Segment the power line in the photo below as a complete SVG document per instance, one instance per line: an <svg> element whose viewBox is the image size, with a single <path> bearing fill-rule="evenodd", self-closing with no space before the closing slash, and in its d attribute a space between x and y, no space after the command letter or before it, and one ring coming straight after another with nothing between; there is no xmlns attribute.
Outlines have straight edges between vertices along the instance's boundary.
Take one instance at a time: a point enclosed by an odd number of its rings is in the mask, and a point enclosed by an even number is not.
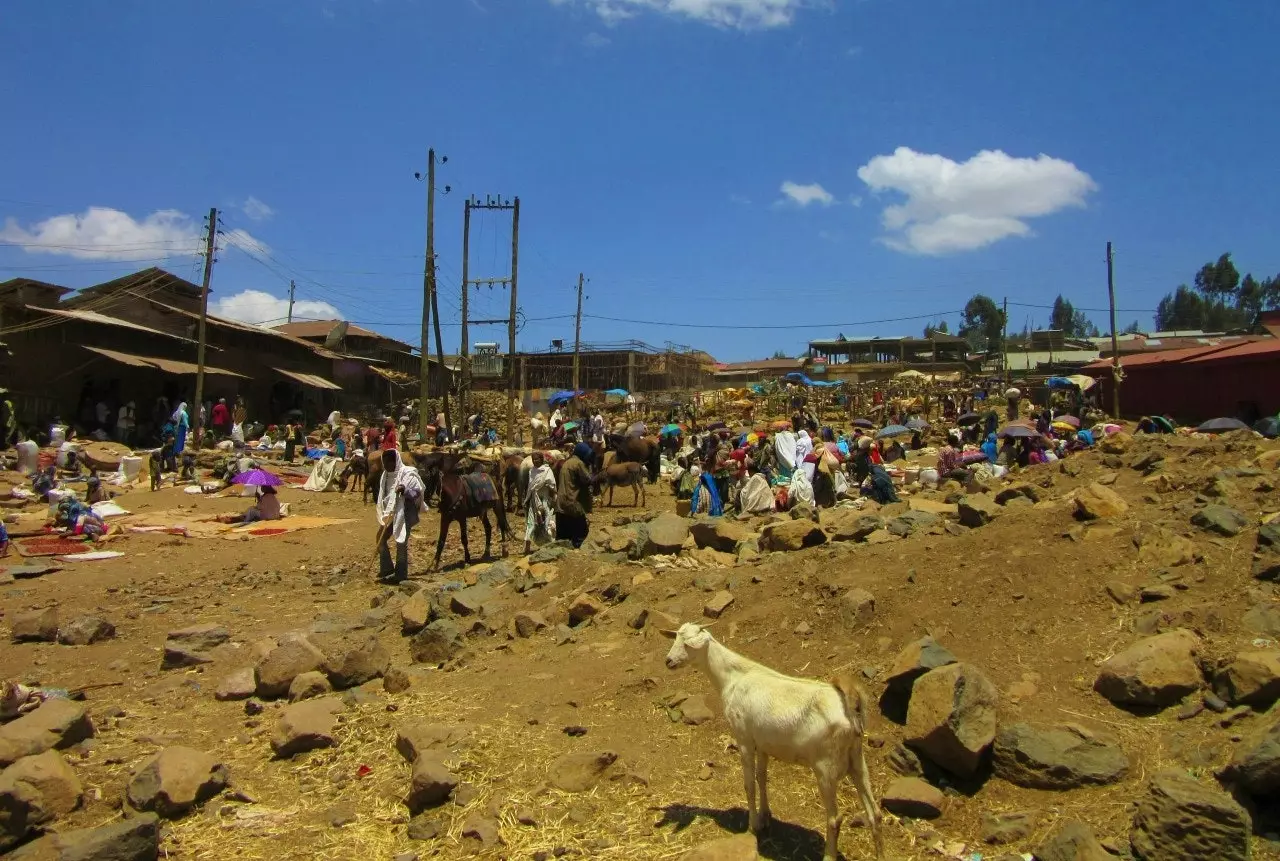
<svg viewBox="0 0 1280 861"><path fill-rule="evenodd" d="M734 325L689 323L666 321L643 320L584 314L584 318L639 325L647 325L696 329L720 329L775 330L849 328L861 326L939 318L951 315L963 314L963 310L953 310L934 313L882 319L850 322L836 322L826 321L811 323L781 324L762 325L756 324L738 324Z"/></svg>

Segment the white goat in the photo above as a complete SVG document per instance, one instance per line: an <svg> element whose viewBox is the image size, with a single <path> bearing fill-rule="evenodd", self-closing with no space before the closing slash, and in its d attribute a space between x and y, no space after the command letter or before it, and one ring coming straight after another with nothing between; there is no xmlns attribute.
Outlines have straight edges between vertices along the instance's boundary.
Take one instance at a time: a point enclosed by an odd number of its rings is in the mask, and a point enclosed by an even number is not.
<svg viewBox="0 0 1280 861"><path fill-rule="evenodd" d="M823 861L836 861L841 820L837 805L837 787L846 774L853 780L872 830L878 859L885 857L880 825L863 753L863 740L868 714L867 696L852 680L842 676L830 683L786 676L731 651L698 624L686 623L677 631L661 631L666 636L675 640L665 659L668 667L674 670L689 661L707 674L718 690L730 728L738 746L743 767L750 828L754 833L768 825L770 814L767 790L767 758L809 766L816 776L826 812L826 841ZM760 802L758 813L755 802L758 783Z"/></svg>

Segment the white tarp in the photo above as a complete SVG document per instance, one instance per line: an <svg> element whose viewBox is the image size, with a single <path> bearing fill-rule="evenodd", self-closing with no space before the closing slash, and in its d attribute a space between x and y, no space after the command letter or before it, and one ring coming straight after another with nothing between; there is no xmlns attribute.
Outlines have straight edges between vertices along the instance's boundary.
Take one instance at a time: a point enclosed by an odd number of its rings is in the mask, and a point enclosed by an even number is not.
<svg viewBox="0 0 1280 861"><path fill-rule="evenodd" d="M337 458L326 455L315 463L307 480L302 486L302 490L317 492L335 491L338 489L337 476L342 467L342 461Z"/></svg>

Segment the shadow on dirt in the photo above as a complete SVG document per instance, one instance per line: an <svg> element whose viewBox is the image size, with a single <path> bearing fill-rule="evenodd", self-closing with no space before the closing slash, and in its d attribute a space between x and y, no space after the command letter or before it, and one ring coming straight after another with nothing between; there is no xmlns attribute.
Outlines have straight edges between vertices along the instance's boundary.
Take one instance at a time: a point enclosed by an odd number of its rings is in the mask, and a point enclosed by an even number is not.
<svg viewBox="0 0 1280 861"><path fill-rule="evenodd" d="M819 861L823 855L825 837L816 831L774 818L768 828L758 836L758 851L761 857L773 861ZM681 831L700 818L710 819L726 833L720 836L729 836L747 831L748 820L746 808L740 807L718 809L679 804L672 804L661 808L663 815L655 827L674 825L676 831Z"/></svg>

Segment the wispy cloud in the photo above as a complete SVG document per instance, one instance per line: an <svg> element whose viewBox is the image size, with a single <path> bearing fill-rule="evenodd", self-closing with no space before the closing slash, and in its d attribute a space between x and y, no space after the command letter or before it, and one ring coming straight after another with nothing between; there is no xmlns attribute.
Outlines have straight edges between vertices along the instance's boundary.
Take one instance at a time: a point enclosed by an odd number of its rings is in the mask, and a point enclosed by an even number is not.
<svg viewBox="0 0 1280 861"><path fill-rule="evenodd" d="M121 210L105 207L90 207L82 213L57 215L25 227L10 218L0 230L0 241L19 246L26 252L58 255L81 259L130 261L173 256L192 256L200 252L203 225L178 210L158 210L138 220Z"/></svg>
<svg viewBox="0 0 1280 861"><path fill-rule="evenodd" d="M744 206L750 206L752 203L751 199L743 195L734 193L729 196L729 201L735 205Z"/></svg>
<svg viewBox="0 0 1280 861"><path fill-rule="evenodd" d="M613 26L643 13L650 13L689 19L724 28L747 30L771 29L788 26L793 22L796 13L808 0L549 0L554 6L581 5L594 11L606 24Z"/></svg>
<svg viewBox="0 0 1280 861"><path fill-rule="evenodd" d="M590 50L599 50L611 44L611 40L607 37L595 32L589 32L583 38L582 42L585 47Z"/></svg>
<svg viewBox="0 0 1280 861"><path fill-rule="evenodd" d="M255 221L262 221L271 218L275 213L274 209L264 202L253 196L249 196L240 207L247 217Z"/></svg>
<svg viewBox="0 0 1280 861"><path fill-rule="evenodd" d="M289 313L289 299L258 290L246 290L236 294L218 298L211 304L210 312L217 316L256 325L284 323ZM294 303L293 318L333 320L342 319L342 312L331 303L315 300L299 300Z"/></svg>
<svg viewBox="0 0 1280 861"><path fill-rule="evenodd" d="M831 206L836 202L834 196L818 183L800 184L788 180L783 182L780 187L783 197L779 202L780 204L804 207L815 204L821 206Z"/></svg>

